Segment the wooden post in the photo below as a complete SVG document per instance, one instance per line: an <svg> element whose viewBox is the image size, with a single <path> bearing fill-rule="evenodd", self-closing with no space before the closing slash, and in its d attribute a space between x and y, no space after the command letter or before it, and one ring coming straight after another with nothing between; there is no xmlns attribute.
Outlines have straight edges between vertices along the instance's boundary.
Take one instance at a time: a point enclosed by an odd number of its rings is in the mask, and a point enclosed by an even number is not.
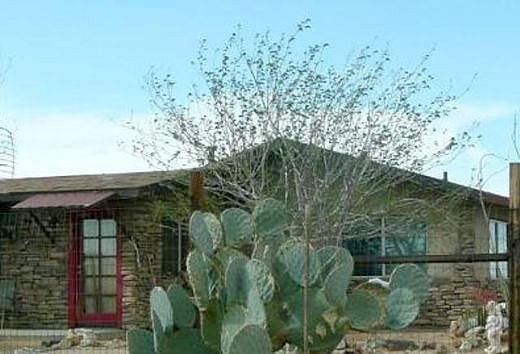
<svg viewBox="0 0 520 354"><path fill-rule="evenodd" d="M191 205L192 211L198 210L202 210L204 206L204 200L205 196L204 187L204 177L202 171L195 171L191 173L190 189L190 193Z"/></svg>
<svg viewBox="0 0 520 354"><path fill-rule="evenodd" d="M510 295L510 329L509 352L513 354L520 354L520 290L519 286L520 282L520 163L510 163L510 236L508 241L510 258L509 261Z"/></svg>
<svg viewBox="0 0 520 354"><path fill-rule="evenodd" d="M304 257L304 276L303 299L303 332L304 354L309 354L308 321L309 306L308 302L309 274L310 243L309 234L310 212L309 204L305 202L304 211L304 224L303 224L305 252Z"/></svg>

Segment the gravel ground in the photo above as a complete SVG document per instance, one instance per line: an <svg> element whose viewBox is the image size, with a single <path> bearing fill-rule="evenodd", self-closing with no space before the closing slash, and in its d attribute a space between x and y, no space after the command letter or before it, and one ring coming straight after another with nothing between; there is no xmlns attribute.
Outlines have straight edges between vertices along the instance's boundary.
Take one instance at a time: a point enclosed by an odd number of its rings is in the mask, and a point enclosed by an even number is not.
<svg viewBox="0 0 520 354"><path fill-rule="evenodd" d="M438 354L441 347L447 348L444 353L457 353L457 348L460 344L460 342L451 338L448 334L448 329L428 328L410 328L403 331L389 331L383 330L371 333L357 332L349 332L346 337L350 347L361 348L369 340L409 340L414 341L417 345L432 344L436 349L406 350L408 351L386 351L378 350L374 353L381 354L391 353L394 354L400 353L415 354ZM117 354L123 354L127 352L124 341L118 340L110 342L101 342L104 346L88 348L75 348L60 350L51 350L43 348L41 344L45 338L39 337L0 337L0 353L5 354L53 353L84 354L93 354L97 353L104 354L112 353ZM467 353L474 354L479 354L484 353L483 347ZM28 348L26 351L21 348Z"/></svg>
<svg viewBox="0 0 520 354"><path fill-rule="evenodd" d="M349 333L346 337L349 344L354 346L360 348L365 344L367 340L409 340L414 342L418 345L430 344L435 346L435 349L410 350L404 351L386 351L376 350L377 354L389 353L398 354L396 353L419 354L435 354L440 353L441 346L447 349L446 353L458 353L458 348L461 343L461 339L452 339L449 335L449 329L429 328L409 328L402 331L379 330L373 333L353 332ZM485 353L483 347L465 353L476 354L480 354Z"/></svg>
<svg viewBox="0 0 520 354"><path fill-rule="evenodd" d="M54 350L49 349L42 346L42 342L49 339L42 337L0 337L0 354L7 354L54 353L65 354L63 353L74 354L92 354L99 353L106 354L110 353L119 354L126 354L126 347L124 341L114 342L116 341L107 342L105 341L100 343L101 345L96 347L82 348L77 347L68 349Z"/></svg>

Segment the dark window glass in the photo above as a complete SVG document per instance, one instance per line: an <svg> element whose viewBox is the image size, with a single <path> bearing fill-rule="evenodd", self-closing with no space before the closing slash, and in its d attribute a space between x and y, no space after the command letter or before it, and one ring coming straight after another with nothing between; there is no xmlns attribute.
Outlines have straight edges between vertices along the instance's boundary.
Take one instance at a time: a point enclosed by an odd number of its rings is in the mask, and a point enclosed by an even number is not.
<svg viewBox="0 0 520 354"><path fill-rule="evenodd" d="M381 256L382 252L382 239L379 237L375 238L365 239L348 239L344 241L344 245L350 252L353 256L358 255L366 255ZM355 264L353 274L355 276L382 276L382 264Z"/></svg>
<svg viewBox="0 0 520 354"><path fill-rule="evenodd" d="M163 220L162 225L162 268L163 272L168 273L178 274L179 270L183 270L185 267L185 250L187 250L187 240L188 242L187 227L183 223L179 223L172 219L168 218Z"/></svg>
<svg viewBox="0 0 520 354"><path fill-rule="evenodd" d="M390 224L386 230L385 228L385 255L390 256L422 255L427 253L426 225L422 223L402 226ZM400 264L389 264L385 266L385 274L390 276L391 272ZM418 265L426 270L426 264Z"/></svg>
<svg viewBox="0 0 520 354"><path fill-rule="evenodd" d="M372 219L364 223L358 223L349 229L349 236L345 238L343 245L350 251L353 256L379 256L422 255L427 253L427 247L426 226L424 223L412 222L405 222L401 221L397 218L385 218L384 221L380 219L376 220ZM353 276L377 276L390 275L394 268L398 266L389 264L385 265L379 264L354 264Z"/></svg>

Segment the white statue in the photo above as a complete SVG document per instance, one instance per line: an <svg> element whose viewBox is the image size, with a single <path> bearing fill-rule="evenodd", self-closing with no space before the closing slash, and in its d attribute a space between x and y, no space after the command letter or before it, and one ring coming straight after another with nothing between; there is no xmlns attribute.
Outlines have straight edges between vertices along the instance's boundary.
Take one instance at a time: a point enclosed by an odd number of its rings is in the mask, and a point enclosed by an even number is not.
<svg viewBox="0 0 520 354"><path fill-rule="evenodd" d="M486 306L487 316L485 328L488 342L488 347L484 350L489 354L496 354L502 352L502 347L501 338L503 330L504 319L502 315L501 306L495 303L497 302L490 300Z"/></svg>

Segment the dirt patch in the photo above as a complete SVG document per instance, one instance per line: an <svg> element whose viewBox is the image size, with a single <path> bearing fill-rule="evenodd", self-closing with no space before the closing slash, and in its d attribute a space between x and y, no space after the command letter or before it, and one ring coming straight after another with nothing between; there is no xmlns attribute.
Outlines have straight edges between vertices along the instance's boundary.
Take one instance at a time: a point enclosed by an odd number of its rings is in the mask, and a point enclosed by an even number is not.
<svg viewBox="0 0 520 354"><path fill-rule="evenodd" d="M446 353L457 353L462 340L459 340L450 338L448 328L409 328L402 331L379 330L376 332L349 332L346 337L350 347L357 348L366 348L366 343L371 341L371 343L390 340L401 341L412 341L420 348L413 350L398 350L394 351L377 349L373 352L378 354L387 353L429 354ZM475 354L480 354L484 353L483 348L479 348L466 353ZM370 351L365 352L370 353Z"/></svg>
<svg viewBox="0 0 520 354"><path fill-rule="evenodd" d="M11 354L18 353L22 354L37 353L56 353L85 354L104 353L126 354L126 344L124 341L118 340L101 341L99 346L93 347L84 347L86 348L77 347L66 349L55 350L44 346L42 342L55 341L61 338L36 336L28 337L20 337L0 337L0 354Z"/></svg>
<svg viewBox="0 0 520 354"><path fill-rule="evenodd" d="M456 353L460 342L449 337L447 328L410 328L402 331L398 331L380 330L376 332L349 332L346 337L350 347L361 348L369 341L391 340L412 341L422 349L399 351L377 350L373 352L379 354L390 353L395 354L399 353L418 354L436 354L441 353L441 348L446 348L445 353ZM30 348L33 353L46 353L93 354L97 353L106 354L110 353L121 354L127 353L124 341L119 340L119 342L103 341L102 346L87 348L75 348L59 350L51 350L42 346L42 341L49 340L55 340L60 338L30 337L0 337L0 353L5 354L14 354L17 349L20 353L27 354L31 353ZM479 354L484 353L483 347L469 352L471 354ZM19 351L23 348L28 348L28 351ZM427 349L432 346L432 349Z"/></svg>

